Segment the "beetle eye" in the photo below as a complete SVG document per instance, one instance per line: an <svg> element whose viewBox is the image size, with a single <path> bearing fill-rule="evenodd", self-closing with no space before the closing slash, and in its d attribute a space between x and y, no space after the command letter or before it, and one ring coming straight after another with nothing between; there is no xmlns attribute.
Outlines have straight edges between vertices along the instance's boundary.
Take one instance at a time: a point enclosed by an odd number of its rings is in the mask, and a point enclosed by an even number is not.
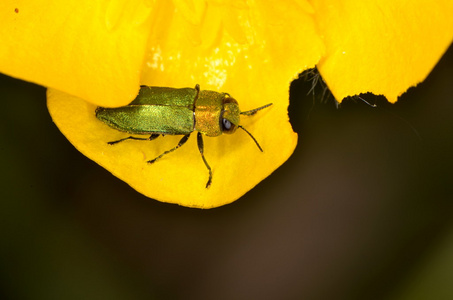
<svg viewBox="0 0 453 300"><path fill-rule="evenodd" d="M222 122L223 130L225 131L229 131L232 127L232 123L228 120L224 118L223 117Z"/></svg>

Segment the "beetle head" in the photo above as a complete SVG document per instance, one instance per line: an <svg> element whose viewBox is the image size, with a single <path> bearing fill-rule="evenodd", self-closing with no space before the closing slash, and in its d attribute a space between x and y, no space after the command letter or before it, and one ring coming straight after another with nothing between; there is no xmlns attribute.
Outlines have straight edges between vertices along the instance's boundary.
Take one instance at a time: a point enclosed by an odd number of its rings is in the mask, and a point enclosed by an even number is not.
<svg viewBox="0 0 453 300"><path fill-rule="evenodd" d="M263 106L258 108L247 111L241 112L240 111L237 101L233 98L229 97L225 97L223 104L223 109L220 116L220 127L223 133L227 133L230 134L235 132L237 128L240 128L246 132L253 140L261 152L263 151L257 140L253 136L249 131L239 124L240 119L240 115L245 115L249 116L253 115L257 112L272 105L272 103Z"/></svg>
<svg viewBox="0 0 453 300"><path fill-rule="evenodd" d="M220 117L220 127L223 133L231 134L235 132L239 125L240 119L240 110L237 101L233 98L229 97L225 97L223 101L223 108Z"/></svg>

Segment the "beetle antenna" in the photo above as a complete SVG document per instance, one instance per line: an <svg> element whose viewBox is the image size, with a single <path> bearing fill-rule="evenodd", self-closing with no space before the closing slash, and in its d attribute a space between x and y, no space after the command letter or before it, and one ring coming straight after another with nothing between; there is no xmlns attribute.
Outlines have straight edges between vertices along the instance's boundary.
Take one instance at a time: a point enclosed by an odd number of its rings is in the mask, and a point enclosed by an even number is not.
<svg viewBox="0 0 453 300"><path fill-rule="evenodd" d="M250 132L246 130L243 126L239 125L238 126L238 127L245 131L254 141L261 152L263 152L262 148L261 147L257 141ZM270 104L266 106L266 107L270 105Z"/></svg>
<svg viewBox="0 0 453 300"><path fill-rule="evenodd" d="M241 115L245 115L249 116L253 115L258 111L268 107L272 105L272 103L268 103L270 104L267 104L258 108L253 109L248 111L240 112Z"/></svg>

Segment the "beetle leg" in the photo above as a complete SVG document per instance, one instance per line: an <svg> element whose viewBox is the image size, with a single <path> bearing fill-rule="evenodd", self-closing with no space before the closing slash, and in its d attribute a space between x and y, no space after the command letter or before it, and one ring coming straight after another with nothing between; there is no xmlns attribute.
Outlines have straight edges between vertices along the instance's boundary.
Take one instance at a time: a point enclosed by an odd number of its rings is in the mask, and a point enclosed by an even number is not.
<svg viewBox="0 0 453 300"><path fill-rule="evenodd" d="M209 188L212 182L212 172L211 168L208 163L204 155L204 145L202 135L199 131L197 137L198 147L200 152L203 160L209 172L209 177L208 181L206 185L206 188Z"/></svg>
<svg viewBox="0 0 453 300"><path fill-rule="evenodd" d="M157 157L153 159L148 161L149 164L153 163L165 155L170 153L174 151L185 144L187 141L190 135L190 133L188 134L183 136L181 140L179 142L177 146L167 151L166 151Z"/></svg>
<svg viewBox="0 0 453 300"><path fill-rule="evenodd" d="M142 138L130 136L119 140L109 142L106 144L113 145L123 141L130 139L135 140L149 140L149 141L153 140L159 136L159 134L153 134L148 138Z"/></svg>
<svg viewBox="0 0 453 300"><path fill-rule="evenodd" d="M157 138L157 136L158 138L160 134L153 133L153 135L152 133L148 139L150 141L151 141Z"/></svg>

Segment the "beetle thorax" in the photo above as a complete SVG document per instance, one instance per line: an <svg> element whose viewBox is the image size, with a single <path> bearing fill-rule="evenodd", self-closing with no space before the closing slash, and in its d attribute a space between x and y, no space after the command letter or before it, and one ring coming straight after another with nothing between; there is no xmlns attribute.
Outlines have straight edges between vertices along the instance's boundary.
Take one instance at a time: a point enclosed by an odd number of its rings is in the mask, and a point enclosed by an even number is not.
<svg viewBox="0 0 453 300"><path fill-rule="evenodd" d="M212 91L204 90L199 92L198 97L195 102L195 130L212 137L221 135L222 131L219 122L221 115L223 104L223 100L226 95L222 93Z"/></svg>

